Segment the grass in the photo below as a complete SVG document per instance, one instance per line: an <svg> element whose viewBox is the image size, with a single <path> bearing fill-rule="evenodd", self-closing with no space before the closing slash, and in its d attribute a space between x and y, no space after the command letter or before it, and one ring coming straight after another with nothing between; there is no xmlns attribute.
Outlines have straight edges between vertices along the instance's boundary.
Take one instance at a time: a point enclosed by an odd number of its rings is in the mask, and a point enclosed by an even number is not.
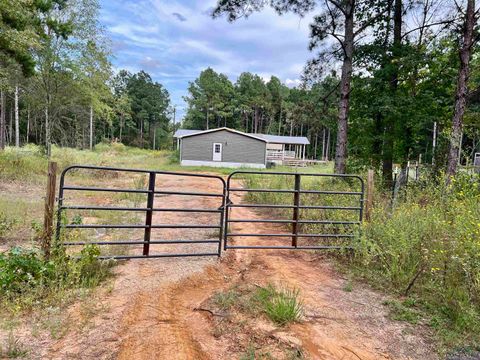
<svg viewBox="0 0 480 360"><path fill-rule="evenodd" d="M402 321L408 322L412 324L417 324L422 318L421 314L414 306L414 302L410 299L402 301L397 300L393 300L385 301L383 304L389 307L390 311L390 315L393 320Z"/></svg>
<svg viewBox="0 0 480 360"><path fill-rule="evenodd" d="M257 316L263 314L274 323L279 326L284 326L291 323L300 321L303 314L303 306L300 297L300 293L298 289L279 288L271 284L261 287L250 287L243 289L235 288L220 292L215 293L211 300L216 307L223 311L238 311L253 316Z"/></svg>
<svg viewBox="0 0 480 360"><path fill-rule="evenodd" d="M216 306L222 310L228 310L232 308L238 301L240 296L239 292L235 289L231 289L225 292L218 292L213 295L213 299L212 299Z"/></svg>
<svg viewBox="0 0 480 360"><path fill-rule="evenodd" d="M258 305L262 311L271 321L280 326L284 326L290 323L296 322L301 319L303 312L303 306L299 298L299 290L295 289L292 290L288 289L277 288L270 284L266 286L258 288L254 296L254 300Z"/></svg>
<svg viewBox="0 0 480 360"><path fill-rule="evenodd" d="M12 332L10 332L7 339L6 344L4 350L0 345L0 358L5 358L12 359L23 358L28 355L29 351L26 346L22 343L20 339L16 338L15 337Z"/></svg>

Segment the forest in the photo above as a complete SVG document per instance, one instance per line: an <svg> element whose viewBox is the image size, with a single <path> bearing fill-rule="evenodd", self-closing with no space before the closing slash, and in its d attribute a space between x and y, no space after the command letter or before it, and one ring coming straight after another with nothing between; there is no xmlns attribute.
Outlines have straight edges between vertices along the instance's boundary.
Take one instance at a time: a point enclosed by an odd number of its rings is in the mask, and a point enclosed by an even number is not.
<svg viewBox="0 0 480 360"><path fill-rule="evenodd" d="M99 21L100 2L93 0L26 1L3 1L0 5L2 34L0 40L0 61L1 65L0 80L0 150L6 145L17 146L32 142L44 146L46 154L50 154L51 144L70 147L91 148L97 143L105 139L118 141L137 146L152 148L166 146L166 138L170 134L169 121L171 114L169 93L160 83L153 81L150 75L143 71L133 75L124 69L114 73L111 61L111 45Z"/></svg>

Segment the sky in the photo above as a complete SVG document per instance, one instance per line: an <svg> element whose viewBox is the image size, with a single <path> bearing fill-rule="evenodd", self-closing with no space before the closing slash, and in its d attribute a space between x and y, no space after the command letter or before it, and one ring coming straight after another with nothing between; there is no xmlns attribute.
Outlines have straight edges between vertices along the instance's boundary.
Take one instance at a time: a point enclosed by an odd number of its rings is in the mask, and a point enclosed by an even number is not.
<svg viewBox="0 0 480 360"><path fill-rule="evenodd" d="M301 18L293 14L279 16L272 10L268 8L245 19L240 19L230 24L225 18L213 19L210 14L217 0L101 0L101 13L100 20L111 40L113 56L112 61L115 70L125 69L131 72L144 70L150 74L153 79L166 87L177 110L177 120L182 118L185 112L185 103L182 97L187 95L188 83L196 79L201 71L209 67L228 76L234 82L243 71L255 72L267 81L272 74L278 77L288 86L297 86L304 65L313 55L308 49L309 22L313 19L308 16Z"/></svg>

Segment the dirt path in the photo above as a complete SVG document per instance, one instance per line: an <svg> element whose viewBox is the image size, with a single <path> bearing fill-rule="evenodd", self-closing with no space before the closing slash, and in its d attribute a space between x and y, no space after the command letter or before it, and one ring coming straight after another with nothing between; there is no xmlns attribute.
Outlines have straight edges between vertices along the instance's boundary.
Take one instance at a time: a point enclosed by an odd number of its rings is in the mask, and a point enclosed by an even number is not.
<svg viewBox="0 0 480 360"><path fill-rule="evenodd" d="M213 329L213 316L206 311L195 311L216 291L229 288L236 284L264 284L270 282L300 289L305 308L305 320L282 330L267 325L267 332L278 340L299 345L309 359L436 359L431 346L408 325L389 320L380 295L363 287L344 292L346 281L333 271L330 265L317 254L305 252L228 250L221 258L178 258L130 261L116 267L116 277L111 288L99 290L94 300L101 310L91 318L89 326L74 326L81 318L79 305L69 310L72 325L60 340L45 342L33 357L54 359L235 359L240 354L235 338L249 335L238 334L222 337L215 336ZM211 207L214 199L195 197L180 200L177 195L164 198L169 207ZM233 230L271 233L277 230L273 224L259 229L257 224L237 224ZM198 191L212 191L211 184L202 180L189 181L188 186ZM239 215L246 218L259 218L260 215L247 208L241 208ZM192 223L204 223L210 220L201 214L183 219ZM163 184L167 187L177 188L187 183L172 178ZM178 214L154 220L170 223L178 222ZM167 232L165 236L192 236L188 231L183 233ZM195 233L201 237L211 236L207 231ZM254 242L264 242L264 238L257 238ZM258 326L265 326L264 321L260 320Z"/></svg>

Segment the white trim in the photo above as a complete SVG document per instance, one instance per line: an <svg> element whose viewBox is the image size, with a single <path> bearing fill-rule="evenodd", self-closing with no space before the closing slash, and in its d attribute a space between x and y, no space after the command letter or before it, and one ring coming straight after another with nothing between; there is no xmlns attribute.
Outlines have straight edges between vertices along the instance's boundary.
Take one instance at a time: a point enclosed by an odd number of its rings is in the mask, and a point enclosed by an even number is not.
<svg viewBox="0 0 480 360"><path fill-rule="evenodd" d="M181 160L181 165L184 166L205 166L216 167L239 168L243 167L248 168L257 168L262 169L266 168L266 164L254 163L243 163L229 162L209 161L187 160Z"/></svg>
<svg viewBox="0 0 480 360"><path fill-rule="evenodd" d="M225 127L221 127L223 128L218 128L214 129L206 130L191 134L183 135L182 138L190 137L208 133L215 132L223 130L238 134L244 136L259 140L264 142L267 143L268 141L260 137L249 134L233 129L232 129Z"/></svg>

